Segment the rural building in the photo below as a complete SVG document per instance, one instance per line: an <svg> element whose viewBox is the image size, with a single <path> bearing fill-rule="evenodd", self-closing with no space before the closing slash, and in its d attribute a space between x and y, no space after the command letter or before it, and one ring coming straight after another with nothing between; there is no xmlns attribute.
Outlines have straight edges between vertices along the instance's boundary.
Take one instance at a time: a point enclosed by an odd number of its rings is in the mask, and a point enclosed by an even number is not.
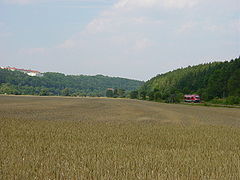
<svg viewBox="0 0 240 180"><path fill-rule="evenodd" d="M114 89L112 88L107 88L107 91L114 91Z"/></svg>
<svg viewBox="0 0 240 180"><path fill-rule="evenodd" d="M13 71L19 71L24 73L30 76L35 76L40 77L44 75L41 73L42 72L31 70L21 69L13 67L1 67L1 69L5 69Z"/></svg>

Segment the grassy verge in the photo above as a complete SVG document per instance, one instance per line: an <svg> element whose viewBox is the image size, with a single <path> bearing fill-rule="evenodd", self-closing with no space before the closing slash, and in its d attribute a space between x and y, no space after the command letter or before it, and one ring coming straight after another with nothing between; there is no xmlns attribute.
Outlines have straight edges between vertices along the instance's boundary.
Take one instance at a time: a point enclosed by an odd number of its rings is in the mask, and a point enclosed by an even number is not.
<svg viewBox="0 0 240 180"><path fill-rule="evenodd" d="M215 104L207 102L199 103L187 103L183 102L179 104L194 106L202 106L215 107L219 107L234 108L240 108L240 105L231 105L219 104Z"/></svg>

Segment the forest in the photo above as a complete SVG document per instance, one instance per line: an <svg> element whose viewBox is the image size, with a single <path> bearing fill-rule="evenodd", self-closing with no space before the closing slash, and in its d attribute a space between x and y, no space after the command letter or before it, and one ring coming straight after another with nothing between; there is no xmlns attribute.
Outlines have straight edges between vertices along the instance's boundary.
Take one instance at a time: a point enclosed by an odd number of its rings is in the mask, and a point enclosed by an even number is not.
<svg viewBox="0 0 240 180"><path fill-rule="evenodd" d="M189 66L185 68L180 68L176 70L163 74L158 75L145 83L139 90L131 92L131 98L136 99L140 99L153 101L168 102L173 102L173 103L182 101L184 94L199 94L204 101L220 104L240 104L240 58L235 59L230 61L220 62L215 62L193 66Z"/></svg>
<svg viewBox="0 0 240 180"><path fill-rule="evenodd" d="M138 89L145 82L116 77L111 77L100 75L93 76L79 75L67 75L60 73L56 73L50 72L44 73L43 77L33 77L18 71L14 71L2 69L0 69L0 94L30 95L53 96L57 95L64 96L106 96L107 88L111 88L115 89L115 97L116 96L126 96L130 91ZM123 92L120 94L116 92Z"/></svg>
<svg viewBox="0 0 240 180"><path fill-rule="evenodd" d="M220 62L215 62L186 67L177 69L164 74L160 74L146 82L115 77L111 77L100 75L93 76L79 75L67 75L60 73L46 72L43 77L32 77L21 72L2 69L0 69L0 94L30 95L51 96L49 95L72 96L91 96L100 97L104 96L111 97L129 97L133 99L147 100L160 102L177 103L183 101L184 94L199 94L204 102L210 102L216 104L240 104L240 58L237 58L230 61Z"/></svg>

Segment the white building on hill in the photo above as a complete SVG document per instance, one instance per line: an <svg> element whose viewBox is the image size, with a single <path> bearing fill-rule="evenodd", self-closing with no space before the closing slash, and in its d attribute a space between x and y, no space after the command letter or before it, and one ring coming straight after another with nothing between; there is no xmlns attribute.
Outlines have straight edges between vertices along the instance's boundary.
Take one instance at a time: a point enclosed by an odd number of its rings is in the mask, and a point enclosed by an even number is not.
<svg viewBox="0 0 240 180"><path fill-rule="evenodd" d="M30 76L35 76L40 77L44 75L41 73L42 72L32 70L20 69L13 67L1 67L1 69L7 69L13 71L19 71L29 75Z"/></svg>

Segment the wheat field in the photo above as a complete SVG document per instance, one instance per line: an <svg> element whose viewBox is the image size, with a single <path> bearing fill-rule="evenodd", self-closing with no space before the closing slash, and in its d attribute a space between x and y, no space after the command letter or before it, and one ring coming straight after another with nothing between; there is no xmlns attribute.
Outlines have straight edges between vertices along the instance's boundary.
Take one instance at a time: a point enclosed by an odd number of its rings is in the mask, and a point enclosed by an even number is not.
<svg viewBox="0 0 240 180"><path fill-rule="evenodd" d="M92 180L128 180L187 179L191 180L206 179L217 179L235 180L240 179L240 109L232 108L220 108L156 103L152 102L123 99L89 98L38 97L25 96L0 96L0 179L28 179L51 180L55 179Z"/></svg>

